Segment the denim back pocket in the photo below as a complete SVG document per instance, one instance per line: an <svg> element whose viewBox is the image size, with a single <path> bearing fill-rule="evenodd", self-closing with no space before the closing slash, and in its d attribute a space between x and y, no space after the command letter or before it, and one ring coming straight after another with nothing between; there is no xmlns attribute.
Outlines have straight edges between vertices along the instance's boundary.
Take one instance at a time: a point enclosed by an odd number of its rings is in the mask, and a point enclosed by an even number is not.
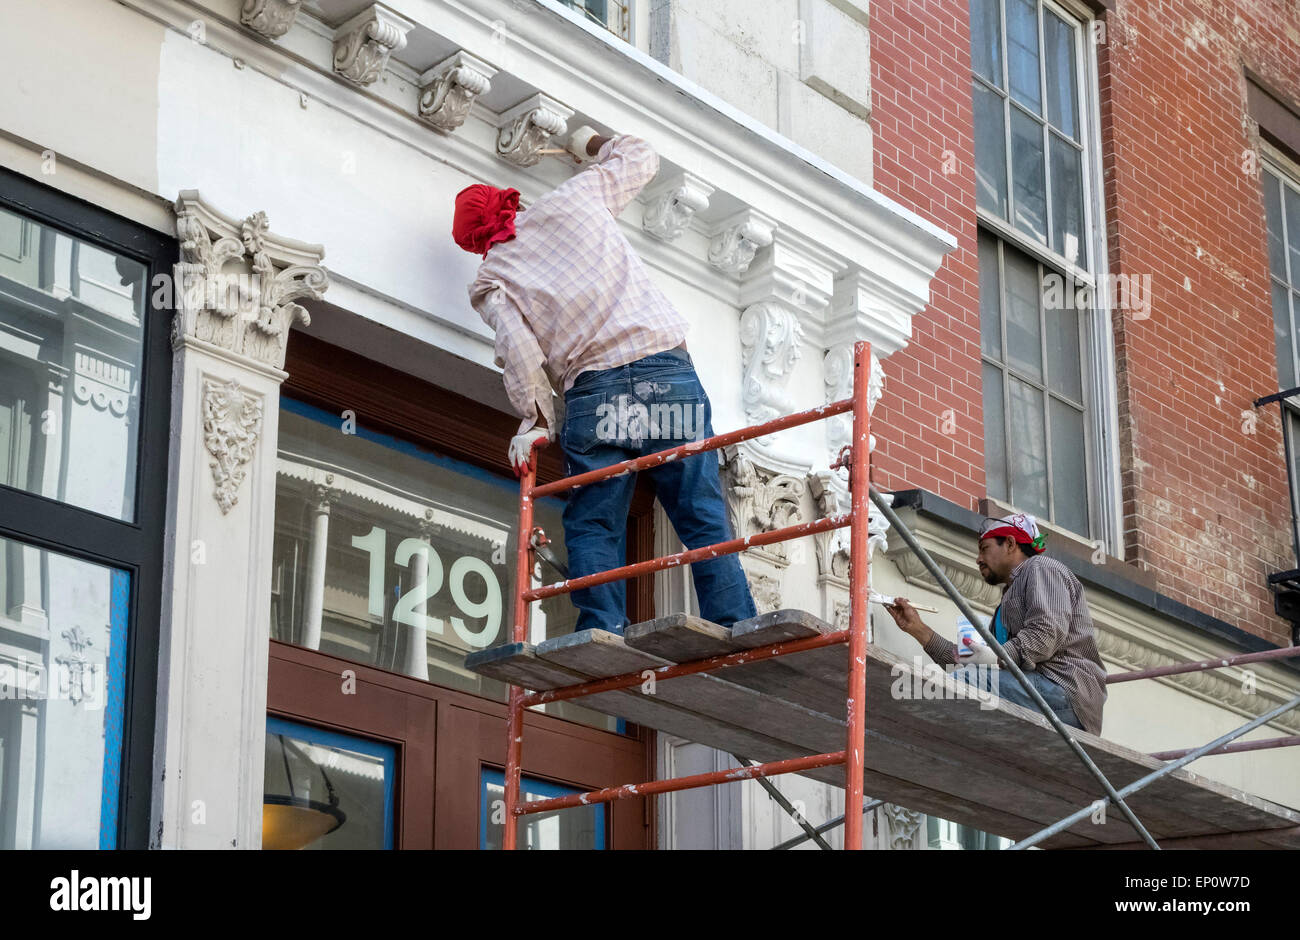
<svg viewBox="0 0 1300 940"><path fill-rule="evenodd" d="M647 374L634 376L632 386L633 396L631 401L638 405L638 413L644 425L643 435L665 447L704 437L710 417L708 400L697 377L691 368L680 370L656 370Z"/></svg>
<svg viewBox="0 0 1300 940"><path fill-rule="evenodd" d="M603 441L599 424L612 409L609 403L610 393L603 391L578 392L566 397L566 409L560 437L561 448L567 452L586 453Z"/></svg>

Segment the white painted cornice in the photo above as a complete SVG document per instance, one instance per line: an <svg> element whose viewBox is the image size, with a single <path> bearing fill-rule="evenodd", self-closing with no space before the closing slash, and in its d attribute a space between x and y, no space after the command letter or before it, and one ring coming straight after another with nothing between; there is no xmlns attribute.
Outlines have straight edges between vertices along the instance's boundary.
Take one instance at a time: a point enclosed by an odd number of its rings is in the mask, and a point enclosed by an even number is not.
<svg viewBox="0 0 1300 940"><path fill-rule="evenodd" d="M871 272L862 286L874 290L871 302L840 322L843 329L874 341L884 355L902 345L912 317L928 303L930 280L955 240L951 235L830 164L552 0L392 0L384 6L415 26L410 33L441 49L438 60L458 48L508 75L512 86L548 96L574 113L574 121L647 138L661 155L661 174L689 173L715 190L706 218L696 217L691 227L710 226L748 206L772 217L778 231L793 233L839 258L844 272ZM459 133L430 140L418 119L419 77L438 62L388 61L393 80L341 89L330 68L331 43L318 22L302 11L297 27L273 44L238 24L235 0L122 0L186 31L196 7L208 13L207 43L241 57L276 80L288 83L484 181L516 186L526 197L546 190L572 172L572 167L546 160L525 170L505 165L497 150L500 117L476 101ZM225 23L243 36L243 44L220 27ZM296 58L300 67L285 69L285 57ZM327 80L310 72L330 71Z"/></svg>

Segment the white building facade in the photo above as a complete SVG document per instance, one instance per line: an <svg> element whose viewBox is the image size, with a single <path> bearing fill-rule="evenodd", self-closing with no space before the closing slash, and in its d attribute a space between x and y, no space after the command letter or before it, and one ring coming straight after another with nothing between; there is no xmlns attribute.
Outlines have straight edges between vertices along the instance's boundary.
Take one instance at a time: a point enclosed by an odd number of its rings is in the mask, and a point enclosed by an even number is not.
<svg viewBox="0 0 1300 940"><path fill-rule="evenodd" d="M0 100L0 276L7 486L18 495L0 533L6 554L0 664L40 674L29 697L0 701L0 843L7 847L488 847L500 841L490 808L504 746L503 689L462 669L465 653L507 640L515 487L503 460L513 419L493 359L493 337L466 301L476 262L450 239L453 196L472 182L517 187L526 203L576 172L570 159L540 153L580 124L646 138L661 156L660 174L620 220L657 282L691 322L687 341L722 431L848 397L855 340L883 359L905 346L953 237L872 189L870 25L866 0L780 0L769 5L673 0L569 4L549 0L8 0L1 13L0 58L15 91ZM536 846L768 847L798 832L756 783L665 796L655 807L540 821L528 836ZM548 710L524 746L530 793L558 792L729 766L731 756L565 706ZM845 510L844 480L829 468L848 438L847 423L831 420L727 451L722 459L733 524L742 536ZM1286 675L1260 668L1258 700L1233 693L1228 677L1162 683L1129 702L1170 715L1177 728L1150 742L1147 724L1108 711L1107 735L1141 748L1200 744L1281 697ZM847 617L847 540L829 535L747 552L743 560L760 609L805 608L832 622ZM1116 669L1219 654L1230 648L1120 593L1095 592L1102 653ZM973 540L961 515L917 502L902 511L984 611L997 599L972 573ZM958 846L961 832L904 807L886 806L866 832L878 847ZM1285 757L1225 758L1206 772L1282 803L1300 800ZM876 590L929 596L953 625L955 612L897 543L875 553ZM788 776L778 784L813 823L843 813L842 791ZM664 572L642 595L643 615L691 607L689 572ZM679 549L661 509L641 506L640 552ZM573 628L568 604L543 602L534 618L535 639ZM562 554L558 506L538 505L539 520ZM879 618L877 641L907 656L917 651Z"/></svg>

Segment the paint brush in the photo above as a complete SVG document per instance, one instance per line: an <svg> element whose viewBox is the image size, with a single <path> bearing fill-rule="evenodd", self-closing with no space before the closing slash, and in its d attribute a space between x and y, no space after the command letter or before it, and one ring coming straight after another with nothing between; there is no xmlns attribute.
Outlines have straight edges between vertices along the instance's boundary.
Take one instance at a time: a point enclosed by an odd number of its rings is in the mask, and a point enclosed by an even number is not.
<svg viewBox="0 0 1300 940"><path fill-rule="evenodd" d="M895 606L896 597L887 596L873 593L869 595L869 602L886 606ZM931 606L914 603L909 601L912 607L919 611L937 613L938 609Z"/></svg>

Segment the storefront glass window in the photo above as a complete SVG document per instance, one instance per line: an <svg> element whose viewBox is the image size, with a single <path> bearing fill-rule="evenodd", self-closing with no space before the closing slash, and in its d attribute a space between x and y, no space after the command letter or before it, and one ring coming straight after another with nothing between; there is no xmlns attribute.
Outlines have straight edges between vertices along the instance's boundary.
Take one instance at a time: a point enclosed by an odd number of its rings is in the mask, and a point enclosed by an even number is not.
<svg viewBox="0 0 1300 940"><path fill-rule="evenodd" d="M506 685L471 673L463 665L466 654L510 641L518 501L516 482L361 427L349 416L338 416L285 398L280 417L271 635L276 639L502 701L506 699ZM531 643L571 632L577 615L566 596L538 601L533 607ZM559 498L537 500L535 515L561 564L566 563ZM618 721L567 702L542 706L544 712L613 731ZM561 576L540 562L534 572L534 585L558 580Z"/></svg>
<svg viewBox="0 0 1300 940"><path fill-rule="evenodd" d="M531 814L518 820L518 847L522 849L544 850L567 849L606 849L606 804L601 803L546 813ZM494 850L502 848L504 808L504 775L499 769L483 768L480 798L480 848ZM521 795L523 800L537 800L578 794L583 791L524 776L521 780Z"/></svg>
<svg viewBox="0 0 1300 940"><path fill-rule="evenodd" d="M130 577L126 572L0 537L0 848L83 849L116 848Z"/></svg>
<svg viewBox="0 0 1300 940"><path fill-rule="evenodd" d="M0 484L44 496L121 520L134 521L142 354L148 268L142 263L105 250L14 213L0 210Z"/></svg>
<svg viewBox="0 0 1300 940"><path fill-rule="evenodd" d="M275 718L268 718L265 750L263 828L263 848L320 850L389 849L394 847L394 795L396 748L389 744L318 729Z"/></svg>

